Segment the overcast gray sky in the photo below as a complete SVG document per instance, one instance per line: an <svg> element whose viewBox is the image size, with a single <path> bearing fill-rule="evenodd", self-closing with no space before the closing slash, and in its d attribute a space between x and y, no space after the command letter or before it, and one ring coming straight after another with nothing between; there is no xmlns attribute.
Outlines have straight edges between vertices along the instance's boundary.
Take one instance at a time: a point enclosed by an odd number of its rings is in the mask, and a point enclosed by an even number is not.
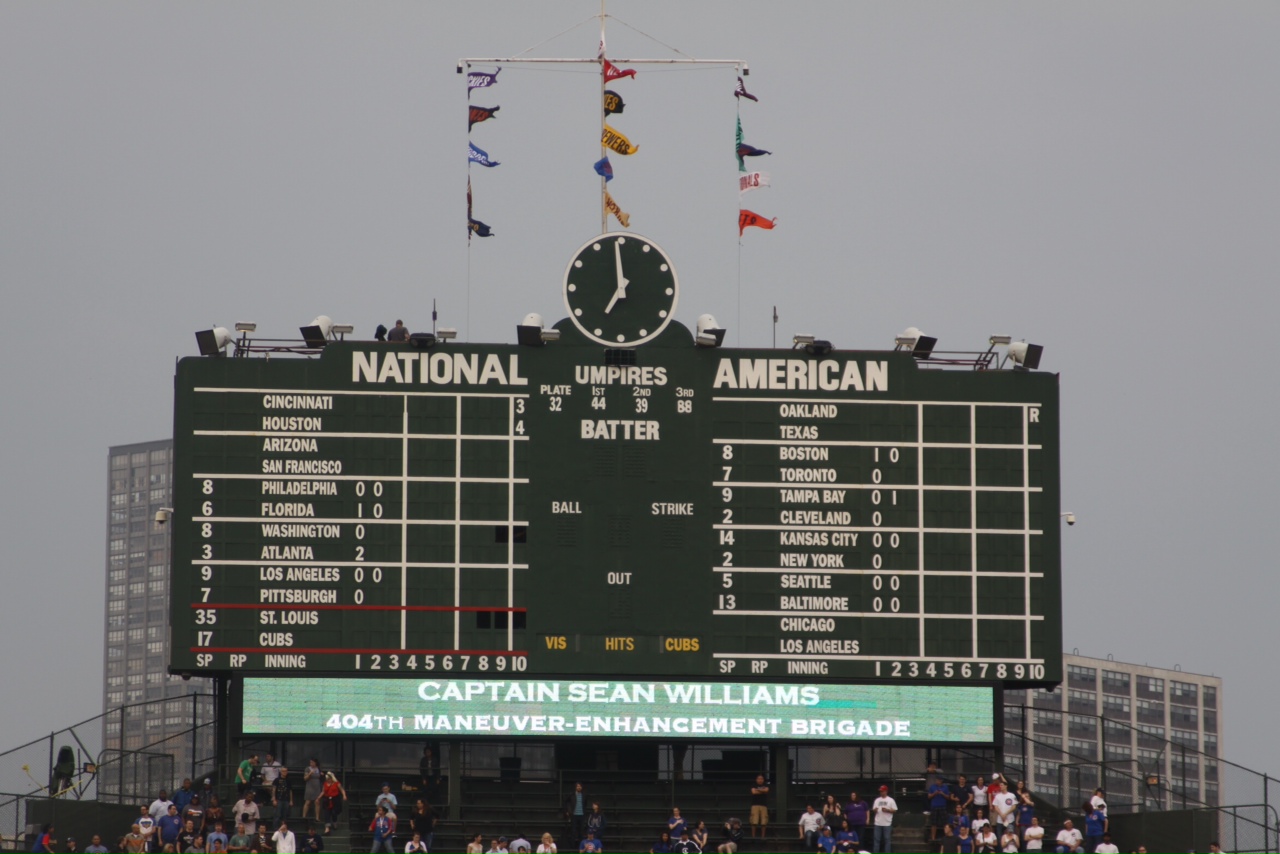
<svg viewBox="0 0 1280 854"><path fill-rule="evenodd" d="M772 304L781 313L780 335L814 331L844 349L884 348L908 324L940 337L940 349L981 348L993 332L1045 344L1044 368L1062 374L1063 501L1080 519L1064 536L1065 648L1224 676L1225 758L1277 772L1275 618L1278 384L1266 342L1279 309L1280 4L1266 3L609 2L609 45L612 56L674 56L639 30L698 57L747 59L758 104L742 104L747 142L774 152L761 160L774 185L746 196L747 206L779 221L738 241L732 70L647 70L617 85L628 106L616 124L642 151L615 161L611 190L639 232L663 244L682 272L681 321L711 310L730 331L729 344L768 345ZM596 77L590 70L509 68L471 103L503 108L471 137L503 165L473 172L477 214L498 236L468 245L463 232L467 98L457 58L512 55L598 12L596 0L462 3L50 3L0 2L0 429L0 565L3 573L0 750L100 711L107 446L170 436L174 358L195 353L194 330L253 319L266 337L287 337L320 312L369 334L377 322L428 326L432 298L469 340L510 342L525 311L560 318L559 280L569 253L598 230ZM594 56L598 31L590 23L532 52L539 56Z"/></svg>

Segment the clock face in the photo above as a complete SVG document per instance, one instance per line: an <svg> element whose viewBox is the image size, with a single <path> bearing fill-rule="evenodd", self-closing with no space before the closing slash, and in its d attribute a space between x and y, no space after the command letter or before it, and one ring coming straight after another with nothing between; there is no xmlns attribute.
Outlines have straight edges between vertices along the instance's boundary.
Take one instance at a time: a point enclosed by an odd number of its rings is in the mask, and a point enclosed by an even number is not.
<svg viewBox="0 0 1280 854"><path fill-rule="evenodd" d="M678 301L678 281L673 265L661 247L638 235L624 232L613 232L601 235L586 243L574 254L566 270L564 285L565 303L572 321L589 339L606 346L635 346L651 340L664 330L672 319Z"/></svg>

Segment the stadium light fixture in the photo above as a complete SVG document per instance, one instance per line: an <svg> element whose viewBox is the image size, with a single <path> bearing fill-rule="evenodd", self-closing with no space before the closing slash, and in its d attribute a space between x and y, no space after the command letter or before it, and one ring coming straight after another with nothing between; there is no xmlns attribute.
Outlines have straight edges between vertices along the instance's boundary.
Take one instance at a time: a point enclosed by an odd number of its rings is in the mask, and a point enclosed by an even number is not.
<svg viewBox="0 0 1280 854"><path fill-rule="evenodd" d="M321 315L313 319L310 324L300 327L300 333L308 347L317 349L325 346L333 329L333 323L330 317Z"/></svg>
<svg viewBox="0 0 1280 854"><path fill-rule="evenodd" d="M989 342L990 346L1007 345L1011 343L1011 336L1005 335L993 335L989 337Z"/></svg>
<svg viewBox="0 0 1280 854"><path fill-rule="evenodd" d="M708 313L697 317L695 343L697 347L717 348L722 346L726 330L719 325L713 315Z"/></svg>
<svg viewBox="0 0 1280 854"><path fill-rule="evenodd" d="M917 327L909 327L895 337L895 351L907 350L916 358L920 360L926 360L930 358L937 343L938 338L925 335Z"/></svg>
<svg viewBox="0 0 1280 854"><path fill-rule="evenodd" d="M546 341L558 339L558 331L553 330L556 334L555 338L546 339L543 318L539 313L531 312L525 316L523 320L517 327L517 340L519 345L536 347L543 346Z"/></svg>
<svg viewBox="0 0 1280 854"><path fill-rule="evenodd" d="M350 334L354 332L354 326L351 324L334 324L331 329L332 333L338 336L340 340L344 339L346 334Z"/></svg>
<svg viewBox="0 0 1280 854"><path fill-rule="evenodd" d="M457 339L457 328L441 327L435 332L437 339L444 341Z"/></svg>
<svg viewBox="0 0 1280 854"><path fill-rule="evenodd" d="M419 349L428 349L433 347L437 344L438 340L435 334L427 332L416 332L409 335L408 340L408 344L412 347Z"/></svg>
<svg viewBox="0 0 1280 854"><path fill-rule="evenodd" d="M224 327L214 327L210 329L197 331L195 334L200 355L209 357L225 356L225 348L232 343L231 333Z"/></svg>
<svg viewBox="0 0 1280 854"><path fill-rule="evenodd" d="M234 326L235 331L243 333L250 333L256 331L256 322L237 322Z"/></svg>
<svg viewBox="0 0 1280 854"><path fill-rule="evenodd" d="M1007 349L1008 355L1015 365L1015 370L1035 370L1039 368L1044 346L1021 341L1010 343Z"/></svg>
<svg viewBox="0 0 1280 854"><path fill-rule="evenodd" d="M815 336L808 334L795 334L793 337L793 349L802 346L813 344L815 340Z"/></svg>
<svg viewBox="0 0 1280 854"><path fill-rule="evenodd" d="M821 339L816 339L803 347L807 353L812 356L823 356L827 355L833 350L833 346L830 341Z"/></svg>

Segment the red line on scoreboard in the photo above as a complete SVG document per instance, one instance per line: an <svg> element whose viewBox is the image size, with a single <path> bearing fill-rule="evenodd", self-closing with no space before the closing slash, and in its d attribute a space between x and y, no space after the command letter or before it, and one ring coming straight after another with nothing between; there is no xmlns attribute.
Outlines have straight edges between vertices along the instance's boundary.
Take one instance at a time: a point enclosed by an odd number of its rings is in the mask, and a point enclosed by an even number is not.
<svg viewBox="0 0 1280 854"><path fill-rule="evenodd" d="M459 612L522 613L526 613L528 609L521 607L451 606L374 605L348 605L326 604L309 605L287 604L257 603L191 603L190 607L194 609L303 610L387 611Z"/></svg>
<svg viewBox="0 0 1280 854"><path fill-rule="evenodd" d="M527 651L517 650L427 649L375 648L307 648L285 647L191 647L189 651L200 653L268 653L281 652L307 654L404 654L435 655L504 656L527 657Z"/></svg>

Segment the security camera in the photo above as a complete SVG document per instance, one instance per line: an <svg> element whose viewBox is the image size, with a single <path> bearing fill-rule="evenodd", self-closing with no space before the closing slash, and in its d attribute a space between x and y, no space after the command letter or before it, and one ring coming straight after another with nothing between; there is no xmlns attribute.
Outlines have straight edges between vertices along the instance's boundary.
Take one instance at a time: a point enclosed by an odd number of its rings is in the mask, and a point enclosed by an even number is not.
<svg viewBox="0 0 1280 854"><path fill-rule="evenodd" d="M159 508L154 515L154 521L156 525L164 526L170 519L172 511L168 508Z"/></svg>
<svg viewBox="0 0 1280 854"><path fill-rule="evenodd" d="M1070 527L1076 523L1076 517L1074 513L1069 512L1064 514L1065 521Z"/></svg>

